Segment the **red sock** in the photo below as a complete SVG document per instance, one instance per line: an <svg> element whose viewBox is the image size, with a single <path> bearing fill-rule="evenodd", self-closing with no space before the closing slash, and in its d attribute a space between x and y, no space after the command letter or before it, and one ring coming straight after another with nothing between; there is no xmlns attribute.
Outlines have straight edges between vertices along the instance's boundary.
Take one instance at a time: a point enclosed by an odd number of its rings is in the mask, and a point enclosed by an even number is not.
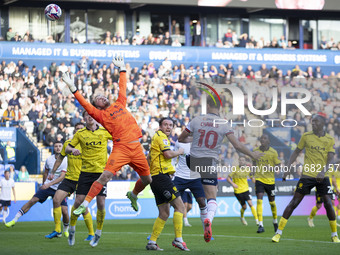
<svg viewBox="0 0 340 255"><path fill-rule="evenodd" d="M142 182L140 178L139 178L136 183L134 188L132 192L137 196L145 187L145 186Z"/></svg>
<svg viewBox="0 0 340 255"><path fill-rule="evenodd" d="M85 199L87 201L90 203L94 197L98 195L102 189L103 187L103 185L97 181L95 181L92 185Z"/></svg>

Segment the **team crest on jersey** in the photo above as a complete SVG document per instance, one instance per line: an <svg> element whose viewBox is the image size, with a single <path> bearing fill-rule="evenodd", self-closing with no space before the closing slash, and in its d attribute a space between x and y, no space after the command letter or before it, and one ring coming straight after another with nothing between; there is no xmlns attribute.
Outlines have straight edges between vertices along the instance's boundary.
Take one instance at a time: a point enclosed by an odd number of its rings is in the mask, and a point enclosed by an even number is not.
<svg viewBox="0 0 340 255"><path fill-rule="evenodd" d="M303 183L299 183L299 188L301 189L303 185Z"/></svg>
<svg viewBox="0 0 340 255"><path fill-rule="evenodd" d="M163 139L164 146L165 145L169 145L168 142L168 140L167 139Z"/></svg>
<svg viewBox="0 0 340 255"><path fill-rule="evenodd" d="M100 135L98 136L100 140L103 139L103 135Z"/></svg>

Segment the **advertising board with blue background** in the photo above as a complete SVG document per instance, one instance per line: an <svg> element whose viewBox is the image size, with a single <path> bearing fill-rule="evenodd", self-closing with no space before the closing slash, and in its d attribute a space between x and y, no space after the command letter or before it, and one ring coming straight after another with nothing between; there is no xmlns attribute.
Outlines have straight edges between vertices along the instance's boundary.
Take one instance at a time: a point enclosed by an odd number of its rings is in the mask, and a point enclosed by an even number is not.
<svg viewBox="0 0 340 255"><path fill-rule="evenodd" d="M24 43L0 42L0 59L7 61L17 61L21 58L28 65L35 65L39 68L45 66L49 66L53 61L58 63L65 62L67 66L72 61L77 62L83 56L88 57L90 61L96 59L103 63L109 63L114 55L118 54L124 56L125 60L133 66L139 66L145 63L153 62L158 66L166 57L174 63L172 64L198 65L202 66L205 61L210 65L226 64L230 62L236 65L252 65L254 69L264 63L269 66L278 65L282 70L291 69L298 63L303 70L308 66L320 66L325 74L329 74L332 71L336 71L340 64L340 52L336 51L318 50L294 50L272 49L257 49L234 48L229 49L210 47L178 47L156 46L112 46L92 44L68 44Z"/></svg>

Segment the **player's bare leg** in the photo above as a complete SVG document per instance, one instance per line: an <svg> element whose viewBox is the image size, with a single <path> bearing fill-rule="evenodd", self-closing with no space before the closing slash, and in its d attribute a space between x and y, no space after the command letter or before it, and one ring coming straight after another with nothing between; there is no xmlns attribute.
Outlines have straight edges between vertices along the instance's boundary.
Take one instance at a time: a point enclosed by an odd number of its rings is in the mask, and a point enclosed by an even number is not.
<svg viewBox="0 0 340 255"><path fill-rule="evenodd" d="M97 196L96 200L97 204L97 227L94 238L90 241L90 245L93 247L95 247L97 246L102 233L103 225L105 217L105 196Z"/></svg>
<svg viewBox="0 0 340 255"><path fill-rule="evenodd" d="M16 215L13 220L5 224L6 227L13 227L20 217L22 216L29 211L32 206L36 204L39 200L39 198L33 196L26 204L22 206L22 207Z"/></svg>
<svg viewBox="0 0 340 255"><path fill-rule="evenodd" d="M255 207L253 205L252 200L247 200L247 202L251 210L253 215L256 222L256 225L259 225L259 222L257 213Z"/></svg>
<svg viewBox="0 0 340 255"><path fill-rule="evenodd" d="M304 197L305 195L298 192L295 192L293 198L285 209L283 214L281 218L278 227L278 231L277 229L276 233L272 239L273 242L279 242L283 230L289 218L295 209L300 203Z"/></svg>
<svg viewBox="0 0 340 255"><path fill-rule="evenodd" d="M131 205L134 210L137 211L138 211L138 205L137 203L138 195L146 186L152 182L151 174L146 176L140 176L140 177L137 181L133 190L128 192L127 193L126 195L129 200L131 201Z"/></svg>
<svg viewBox="0 0 340 255"><path fill-rule="evenodd" d="M212 235L212 231L211 227L217 208L216 198L217 194L217 186L213 185L203 185L203 187L207 201L207 217L204 221L204 238L206 242L210 242Z"/></svg>
<svg viewBox="0 0 340 255"><path fill-rule="evenodd" d="M309 227L313 227L315 226L313 222L313 218L314 218L317 212L321 207L322 205L322 203L316 203L316 204L312 209L310 215L307 219Z"/></svg>
<svg viewBox="0 0 340 255"><path fill-rule="evenodd" d="M93 198L97 196L101 191L104 186L105 185L112 179L113 175L113 173L109 171L105 170L104 171L96 181L94 182L93 183L88 193L85 198L85 199L81 204L73 213L74 214L78 216L86 211L86 209L91 201L93 200Z"/></svg>
<svg viewBox="0 0 340 255"><path fill-rule="evenodd" d="M331 229L331 238L332 242L339 243L340 243L340 241L338 237L337 231L336 216L335 212L333 208L332 201L329 195L323 195L324 206L326 210L327 215Z"/></svg>

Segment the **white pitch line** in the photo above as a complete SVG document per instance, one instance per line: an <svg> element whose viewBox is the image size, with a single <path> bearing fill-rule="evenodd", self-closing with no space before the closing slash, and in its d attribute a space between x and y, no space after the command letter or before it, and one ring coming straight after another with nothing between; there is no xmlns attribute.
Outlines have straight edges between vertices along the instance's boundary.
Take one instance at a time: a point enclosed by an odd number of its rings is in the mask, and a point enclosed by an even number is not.
<svg viewBox="0 0 340 255"><path fill-rule="evenodd" d="M220 235L213 235L213 237L229 238L248 239L260 239L268 241L269 237L268 238L264 237L244 236L221 235ZM329 244L333 242L327 241L312 240L294 239L284 238L281 240L286 241L296 241L301 242L320 243ZM147 236L151 234L152 233L144 232L106 232L105 230L104 234L129 234L134 235L138 234L139 235L143 235ZM203 233L201 234L184 234L183 236L199 237L203 237ZM39 234L47 234L44 232L22 232L21 234L27 233L28 234L32 233ZM163 233L160 235L173 236L173 234L171 233ZM5 231L2 233L11 234L13 233L18 234L17 232L8 232ZM89 232L81 231L76 231L76 233L80 233L84 234Z"/></svg>

